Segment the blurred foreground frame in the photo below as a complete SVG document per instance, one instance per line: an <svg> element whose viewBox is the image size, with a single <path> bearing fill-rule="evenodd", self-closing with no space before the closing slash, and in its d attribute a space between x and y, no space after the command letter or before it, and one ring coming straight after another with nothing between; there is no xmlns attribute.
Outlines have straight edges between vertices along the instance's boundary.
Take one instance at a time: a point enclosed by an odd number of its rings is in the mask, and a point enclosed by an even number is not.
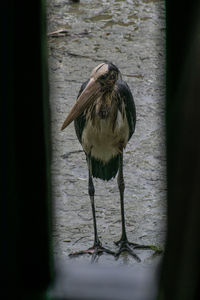
<svg viewBox="0 0 200 300"><path fill-rule="evenodd" d="M2 294L7 295L4 299L48 299L48 289L53 281L53 256L51 236L51 222L52 216L51 209L50 138L49 128L50 122L48 96L47 57L45 23L45 1L20 1L4 1L1 8L1 124L1 252ZM120 287L128 293L121 299L158 300L189 300L198 299L200 280L200 236L199 232L200 224L200 189L199 185L200 171L200 140L199 136L200 124L200 62L199 58L200 48L200 6L198 1L167 1L166 5L167 37L167 96L166 102L167 144L168 206L168 228L165 253L160 272L160 286L153 286L151 279L151 273L147 274L149 279L148 283L144 285L143 276L138 276L138 267L117 274L113 269L107 270L101 269L102 281L106 270L110 280L107 285L113 293L109 299L116 299L115 291L116 275L120 283ZM73 284L86 289L90 287L90 274L88 269L70 269L64 271L69 275L61 279L64 285ZM106 288L104 291L104 282L100 282L93 277L93 299L106 299ZM80 282L74 282L73 274L78 274L81 270L88 281ZM53 300L60 299L83 299L80 288L80 294L75 297L66 295L58 298L55 291ZM96 265L93 271L98 272L100 266ZM101 295L98 295L98 287L101 287ZM159 289L157 295L155 297L155 289Z"/></svg>

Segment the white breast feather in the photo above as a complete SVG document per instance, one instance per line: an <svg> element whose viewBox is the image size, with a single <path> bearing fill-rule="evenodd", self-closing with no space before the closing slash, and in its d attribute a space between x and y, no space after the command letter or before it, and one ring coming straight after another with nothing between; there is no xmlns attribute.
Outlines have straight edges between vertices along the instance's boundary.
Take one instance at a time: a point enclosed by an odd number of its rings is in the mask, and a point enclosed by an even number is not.
<svg viewBox="0 0 200 300"><path fill-rule="evenodd" d="M120 143L123 143L124 147L125 147L128 141L129 131L128 123L126 117L123 119L121 112L118 110L116 125L113 132L113 125L110 118L104 119L99 119L97 116L94 123L97 125L93 126L92 121L88 120L82 134L82 145L84 150L88 155L91 151L92 156L106 163L114 156L120 153L119 146Z"/></svg>

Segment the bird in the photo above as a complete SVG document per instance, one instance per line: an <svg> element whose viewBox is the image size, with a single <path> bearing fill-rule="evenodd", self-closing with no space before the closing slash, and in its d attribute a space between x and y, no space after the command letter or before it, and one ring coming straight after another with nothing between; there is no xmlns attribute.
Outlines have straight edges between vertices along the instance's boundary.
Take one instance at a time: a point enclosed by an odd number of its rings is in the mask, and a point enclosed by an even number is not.
<svg viewBox="0 0 200 300"><path fill-rule="evenodd" d="M136 108L131 90L126 82L122 78L121 71L111 62L102 62L93 69L89 79L83 83L78 94L77 100L68 114L60 130L63 130L74 120L75 131L78 139L85 153L88 169L88 193L90 198L93 218L94 234L94 244L89 249L71 253L70 256L88 253L92 254L93 260L104 252L113 255L118 258L122 252L126 251L134 257L137 261L141 261L139 257L133 249L140 248L148 249L148 246L140 245L136 243L129 242L126 231L124 208L124 195L125 185L123 173L123 156L125 147L135 131L136 123ZM120 198L121 208L121 220L122 230L120 240L114 243L120 248L115 252L103 247L98 235L96 217L94 195L95 197L95 190L93 182L93 178L99 178L105 181L108 181L116 176L117 174L117 180Z"/></svg>

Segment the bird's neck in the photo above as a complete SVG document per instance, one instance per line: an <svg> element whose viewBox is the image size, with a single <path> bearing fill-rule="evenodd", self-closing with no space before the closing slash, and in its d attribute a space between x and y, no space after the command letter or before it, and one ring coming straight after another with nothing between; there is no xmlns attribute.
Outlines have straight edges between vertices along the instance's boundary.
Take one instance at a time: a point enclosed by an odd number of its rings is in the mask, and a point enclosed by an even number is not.
<svg viewBox="0 0 200 300"><path fill-rule="evenodd" d="M114 107L115 106L113 94L113 89L112 91L108 91L103 94L99 99L97 99L95 110L95 113L97 118L106 120L107 119L112 115Z"/></svg>

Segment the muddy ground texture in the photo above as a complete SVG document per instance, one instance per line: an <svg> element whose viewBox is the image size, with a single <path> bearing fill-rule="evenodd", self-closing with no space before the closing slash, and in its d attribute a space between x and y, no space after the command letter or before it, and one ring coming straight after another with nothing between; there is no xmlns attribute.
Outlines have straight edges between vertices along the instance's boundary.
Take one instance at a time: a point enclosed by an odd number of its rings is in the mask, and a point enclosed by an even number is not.
<svg viewBox="0 0 200 300"><path fill-rule="evenodd" d="M142 244L151 244L163 247L165 238L166 210L166 173L165 140L164 136L165 92L164 82L165 68L164 40L165 36L164 9L164 1L136 0L123 1L117 0L108 1L88 0L75 3L69 1L49 0L47 4L48 36L52 140L53 146L52 169L54 211L53 236L55 257L61 257L66 260L70 260L67 254L87 248L93 245L93 225L91 208L87 190L88 174L84 153L76 137L73 124L61 132L60 128L66 116L76 99L81 84L88 79L92 69L104 60L112 61L120 69L123 78L129 85L134 97L137 111L137 121L135 134L129 142L124 155L125 199L125 211L128 237L130 241ZM120 202L116 178L108 182L96 179L94 181L96 192L95 200L99 235L104 246L116 251L117 247L113 242L120 238L121 230ZM99 259L99 263L118 264L133 264L137 263L131 256L124 253L117 261L110 255L102 255ZM152 257L153 251L136 250L143 264L151 264L160 258ZM77 262L89 262L91 258L88 254L74 259Z"/></svg>

